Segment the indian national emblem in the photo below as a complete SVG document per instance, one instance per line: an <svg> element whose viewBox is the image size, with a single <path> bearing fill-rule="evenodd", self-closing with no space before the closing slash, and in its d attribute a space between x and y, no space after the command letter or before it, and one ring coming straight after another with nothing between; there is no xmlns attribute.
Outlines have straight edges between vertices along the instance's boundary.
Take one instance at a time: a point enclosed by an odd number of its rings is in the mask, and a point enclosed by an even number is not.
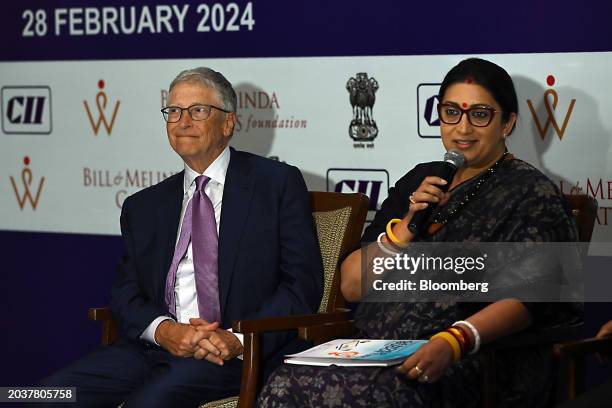
<svg viewBox="0 0 612 408"><path fill-rule="evenodd" d="M374 140L378 134L378 129L372 113L375 100L375 94L380 86L374 77L368 78L368 73L357 73L355 77L351 77L346 84L346 88L350 95L350 101L353 111L353 118L349 127L349 135L354 141L361 142L368 142Z"/></svg>

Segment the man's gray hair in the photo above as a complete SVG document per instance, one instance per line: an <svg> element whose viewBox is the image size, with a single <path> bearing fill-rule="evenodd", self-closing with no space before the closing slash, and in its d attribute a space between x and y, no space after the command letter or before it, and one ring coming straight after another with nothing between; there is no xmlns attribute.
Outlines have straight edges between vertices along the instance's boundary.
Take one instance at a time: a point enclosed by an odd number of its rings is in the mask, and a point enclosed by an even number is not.
<svg viewBox="0 0 612 408"><path fill-rule="evenodd" d="M207 67L199 67L191 69L185 70L179 73L175 79L170 83L169 92L171 92L174 86L182 82L196 82L201 84L206 87L216 90L218 94L224 109L232 112L236 112L237 99L236 94L231 84L222 74Z"/></svg>

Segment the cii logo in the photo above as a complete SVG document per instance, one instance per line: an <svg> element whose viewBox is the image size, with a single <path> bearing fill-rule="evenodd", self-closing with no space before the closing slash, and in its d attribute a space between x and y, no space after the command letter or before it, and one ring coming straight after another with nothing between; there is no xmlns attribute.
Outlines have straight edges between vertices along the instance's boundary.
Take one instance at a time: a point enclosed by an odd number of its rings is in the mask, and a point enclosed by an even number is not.
<svg viewBox="0 0 612 408"><path fill-rule="evenodd" d="M437 111L437 106L439 102L438 96L439 90L441 84L437 83L425 83L417 85L417 123L419 136L423 138L440 138L440 132L439 128L440 124Z"/></svg>
<svg viewBox="0 0 612 408"><path fill-rule="evenodd" d="M107 94L104 91L105 84L104 80L99 80L98 85L99 91L96 96L97 117L95 118L90 109L88 102L84 100L83 103L88 119L96 137L101 125L104 125L108 136L111 135L120 104L118 100L114 105L114 109L111 104L110 110L112 110L112 116L110 116L110 122L107 120L106 111L108 100Z"/></svg>
<svg viewBox="0 0 612 408"><path fill-rule="evenodd" d="M341 168L331 168L327 170L327 191L347 193L355 193L357 192L365 194L369 197L369 204L367 221L372 221L375 212L380 208L382 203L387 196L389 185L389 175L387 171L383 169L363 169Z"/></svg>
<svg viewBox="0 0 612 408"><path fill-rule="evenodd" d="M30 163L30 158L26 155L23 160L24 166L21 172L21 186L18 186L19 182L12 176L10 177L11 184L17 199L18 205L22 211L27 202L29 202L33 210L36 210L45 181L45 177L41 177L37 186L32 189L33 175L29 167ZM36 193L33 196L32 193ZM20 191L23 190L23 193Z"/></svg>
<svg viewBox="0 0 612 408"><path fill-rule="evenodd" d="M539 133L542 140L544 140L548 132L550 126L551 124L553 128L560 140L562 140L576 101L576 99L572 99L567 110L561 127L560 128L553 111L556 111L558 100L558 93L552 88L545 91L543 95L543 104L546 111L545 121L541 121L537 112L533 105L532 101L528 99L527 103ZM555 79L553 75L548 75L546 81L548 86L552 87L555 83ZM549 96L552 96L552 107L550 101Z"/></svg>
<svg viewBox="0 0 612 408"><path fill-rule="evenodd" d="M5 134L50 134L52 130L51 103L51 89L47 86L6 86L1 88L2 112L2 129Z"/></svg>

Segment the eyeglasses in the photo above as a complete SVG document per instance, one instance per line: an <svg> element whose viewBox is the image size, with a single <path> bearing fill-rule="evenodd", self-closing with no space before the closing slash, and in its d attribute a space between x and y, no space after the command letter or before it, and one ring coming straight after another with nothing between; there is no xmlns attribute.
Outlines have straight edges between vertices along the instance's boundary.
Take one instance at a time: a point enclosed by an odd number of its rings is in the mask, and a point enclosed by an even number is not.
<svg viewBox="0 0 612 408"><path fill-rule="evenodd" d="M186 108L174 107L176 106L167 107L161 110L164 120L169 123L174 123L180 121L183 111L188 111L189 115L192 120L197 121L207 120L210 116L213 108L226 113L232 112L212 105L208 105L196 104L198 105L193 105Z"/></svg>
<svg viewBox="0 0 612 408"><path fill-rule="evenodd" d="M461 121L463 114L467 114L468 120L471 125L478 127L485 127L489 125L493 118L496 112L500 113L503 111L498 111L490 107L474 107L467 109L462 109L452 104L438 104L437 108L439 119L446 124L456 124Z"/></svg>

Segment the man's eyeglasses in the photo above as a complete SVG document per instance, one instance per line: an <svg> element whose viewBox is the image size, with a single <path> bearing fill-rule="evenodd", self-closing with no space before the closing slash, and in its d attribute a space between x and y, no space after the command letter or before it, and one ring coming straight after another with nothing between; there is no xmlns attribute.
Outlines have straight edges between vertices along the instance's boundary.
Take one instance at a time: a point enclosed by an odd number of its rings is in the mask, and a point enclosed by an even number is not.
<svg viewBox="0 0 612 408"><path fill-rule="evenodd" d="M496 112L500 113L503 111L498 111L490 107L474 107L467 109L462 109L455 105L451 104L439 104L437 105L439 119L446 124L456 124L461 121L463 114L467 115L470 124L477 127L485 127L489 125L493 118Z"/></svg>
<svg viewBox="0 0 612 408"><path fill-rule="evenodd" d="M196 104L198 105L193 105L186 108L182 108L173 106L162 109L161 108L161 112L165 121L169 123L174 123L180 121L183 111L188 111L189 115L192 120L197 121L207 120L210 116L213 108L226 113L229 113L230 111L212 105L208 105Z"/></svg>

